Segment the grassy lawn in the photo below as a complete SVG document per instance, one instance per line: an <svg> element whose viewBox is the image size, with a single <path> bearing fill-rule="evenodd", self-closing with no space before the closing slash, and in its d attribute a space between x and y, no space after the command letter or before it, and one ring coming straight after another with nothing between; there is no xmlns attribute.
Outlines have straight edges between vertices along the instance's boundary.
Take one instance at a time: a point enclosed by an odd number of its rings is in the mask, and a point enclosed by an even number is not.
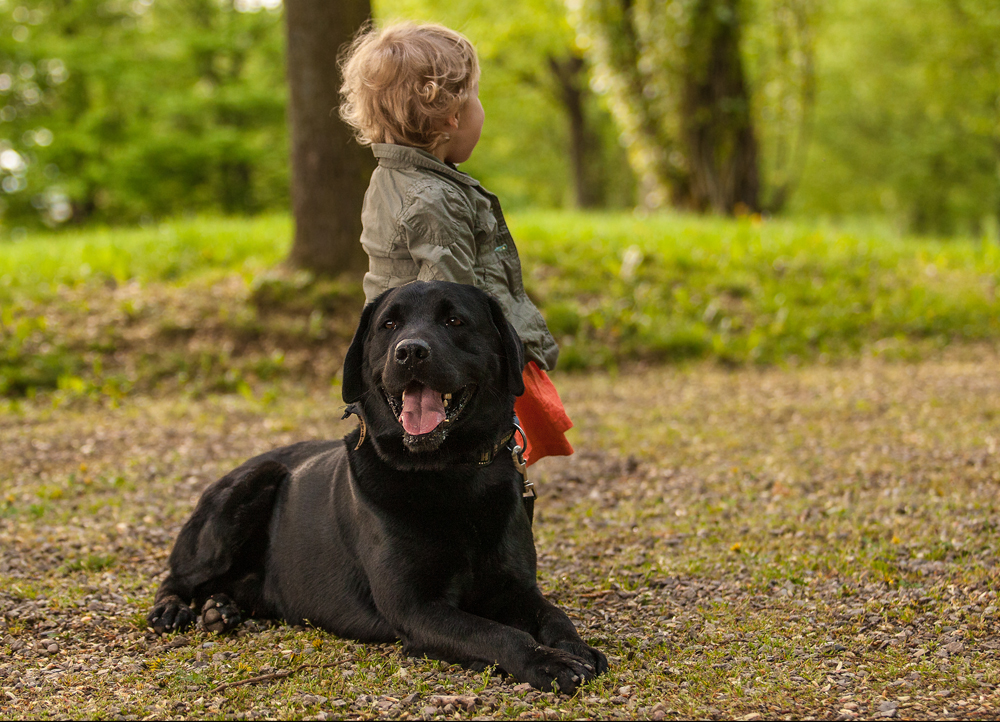
<svg viewBox="0 0 1000 722"><path fill-rule="evenodd" d="M143 623L176 533L206 485L253 454L293 441L344 435L338 371L362 302L359 283L326 281L275 267L286 252L291 225L283 216L247 221L188 220L145 230L82 233L0 246L0 699L0 718L705 718L996 718L1000 713L1000 615L998 557L1000 458L1000 249L986 242L904 239L793 223L532 213L512 219L530 289L561 341L563 369L553 375L573 420L576 455L531 467L539 491L535 527L541 589L569 612L586 640L608 653L613 669L572 698L536 692L508 680L402 655L398 645L357 645L315 630L254 621L221 639L199 631L157 639Z"/></svg>
<svg viewBox="0 0 1000 722"><path fill-rule="evenodd" d="M766 364L863 356L916 357L948 345L1000 338L1000 246L972 240L901 239L874 232L848 232L788 221L722 220L663 215L642 219L622 214L532 213L511 219L523 258L526 285L562 346L561 369L612 368L623 364L709 358L728 364ZM363 301L359 283L335 283L276 268L287 251L291 228L285 216L249 220L184 220L145 230L101 231L32 239L0 248L0 396L19 397L44 389L119 395L177 383L206 392L250 389L274 376L333 375L339 362L314 369L310 361L321 347L339 354Z"/></svg>

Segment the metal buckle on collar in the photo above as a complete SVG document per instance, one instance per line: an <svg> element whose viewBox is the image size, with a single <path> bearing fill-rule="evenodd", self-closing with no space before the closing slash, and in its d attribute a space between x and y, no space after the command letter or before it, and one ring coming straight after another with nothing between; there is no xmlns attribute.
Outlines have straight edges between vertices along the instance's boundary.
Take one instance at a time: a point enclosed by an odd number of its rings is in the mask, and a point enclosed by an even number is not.
<svg viewBox="0 0 1000 722"><path fill-rule="evenodd" d="M510 446L513 461L516 468L523 480L523 487L522 498L534 500L537 496L533 488L533 484L528 480L527 465L523 455L523 452L527 445L527 438L523 429L515 422L514 425L515 433L511 435ZM516 438L516 433L520 433L523 444L518 444Z"/></svg>

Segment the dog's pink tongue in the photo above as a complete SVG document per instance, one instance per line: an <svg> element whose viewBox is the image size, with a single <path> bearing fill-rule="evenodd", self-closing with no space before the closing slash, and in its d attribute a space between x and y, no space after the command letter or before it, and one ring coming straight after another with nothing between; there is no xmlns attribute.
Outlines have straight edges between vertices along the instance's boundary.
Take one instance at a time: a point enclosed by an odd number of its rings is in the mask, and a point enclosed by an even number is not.
<svg viewBox="0 0 1000 722"><path fill-rule="evenodd" d="M403 392L403 408L400 419L405 431L412 436L422 435L432 431L447 417L440 393L428 387L418 384L413 384Z"/></svg>

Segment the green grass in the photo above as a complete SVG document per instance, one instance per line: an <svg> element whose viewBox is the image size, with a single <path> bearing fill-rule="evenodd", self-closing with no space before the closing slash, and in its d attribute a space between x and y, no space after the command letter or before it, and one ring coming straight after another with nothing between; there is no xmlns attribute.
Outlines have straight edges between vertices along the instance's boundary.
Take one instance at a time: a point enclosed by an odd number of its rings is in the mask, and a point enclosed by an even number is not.
<svg viewBox="0 0 1000 722"><path fill-rule="evenodd" d="M844 357L871 346L875 351L905 351L913 342L941 345L956 341L975 341L1000 337L1000 306L996 292L1000 277L1000 245L970 240L935 240L849 233L800 222L709 219L669 216L641 219L623 216L548 213L525 216L514 225L528 272L528 287L539 300L551 328L563 348L563 368L605 366L627 359L669 360L711 356L727 362L782 362L791 358Z"/></svg>
<svg viewBox="0 0 1000 722"><path fill-rule="evenodd" d="M515 215L511 224L522 255L526 287L541 309L561 347L561 369L610 367L636 361L660 363L710 357L730 364L770 364L813 359L837 359L866 354L910 357L948 344L1000 339L1000 246L987 240L904 238L876 228L846 231L800 221L735 220L684 216L537 212ZM120 394L167 379L196 380L202 389L250 389L258 369L288 373L272 360L299 349L313 354L318 343L335 353L349 337L362 299L359 283L331 284L305 274L273 273L288 251L293 226L285 215L253 219L200 219L171 222L149 229L97 230L36 237L0 246L0 395L18 397L43 389ZM146 324L145 343L124 340L124 328ZM244 368L234 373L228 347L238 347ZM160 299L153 311L147 301L153 295ZM211 330L210 344L197 342Z"/></svg>
<svg viewBox="0 0 1000 722"><path fill-rule="evenodd" d="M60 285L73 287L88 283L163 282L183 283L211 271L257 273L279 262L287 252L292 226L289 217L282 215L245 219L198 219L174 221L147 228L106 228L31 236L19 242L0 243L0 303L20 297L44 298Z"/></svg>

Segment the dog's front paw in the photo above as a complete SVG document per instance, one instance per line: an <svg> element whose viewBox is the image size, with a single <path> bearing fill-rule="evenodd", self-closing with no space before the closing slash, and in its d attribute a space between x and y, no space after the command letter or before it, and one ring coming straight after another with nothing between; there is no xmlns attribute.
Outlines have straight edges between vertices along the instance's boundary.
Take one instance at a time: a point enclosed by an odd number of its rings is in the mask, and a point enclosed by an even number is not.
<svg viewBox="0 0 1000 722"><path fill-rule="evenodd" d="M594 665L585 659L562 650L541 646L536 648L523 673L517 676L542 691L557 691L564 694L573 695L579 686L597 676L598 673Z"/></svg>
<svg viewBox="0 0 1000 722"><path fill-rule="evenodd" d="M209 598L202 607L202 625L208 631L216 633L224 633L234 628L240 624L242 619L239 609L233 601L225 594L216 594Z"/></svg>
<svg viewBox="0 0 1000 722"><path fill-rule="evenodd" d="M156 605L147 616L147 622L157 635L175 631L185 631L195 620L195 616L189 605L183 602L179 597L174 596L166 598Z"/></svg>
<svg viewBox="0 0 1000 722"><path fill-rule="evenodd" d="M608 670L609 666L606 656L603 653L579 640L565 640L552 645L556 648L567 652L576 657L580 658L592 666L597 675L602 674Z"/></svg>

